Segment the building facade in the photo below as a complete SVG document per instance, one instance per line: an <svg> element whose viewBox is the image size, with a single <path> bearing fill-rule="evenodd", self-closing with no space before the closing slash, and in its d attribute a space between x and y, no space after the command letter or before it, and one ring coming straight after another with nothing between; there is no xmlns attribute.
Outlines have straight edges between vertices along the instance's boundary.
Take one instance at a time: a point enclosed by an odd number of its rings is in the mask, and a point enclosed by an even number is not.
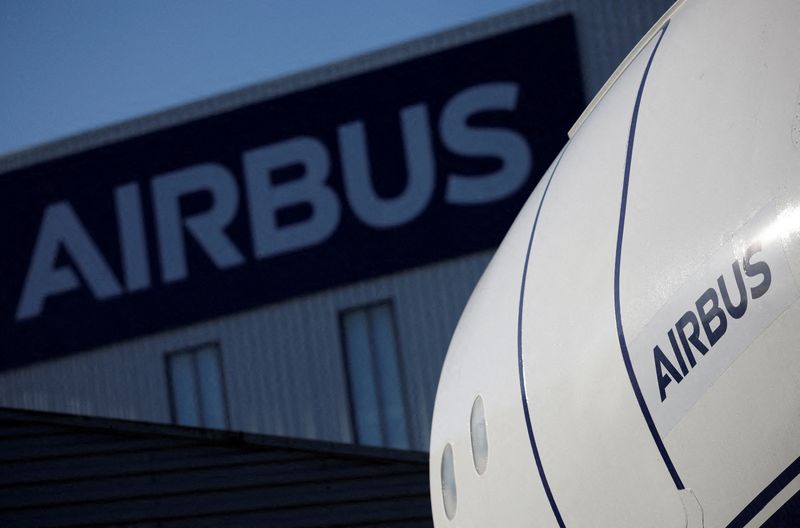
<svg viewBox="0 0 800 528"><path fill-rule="evenodd" d="M0 406L188 425L426 451L439 371L460 313L507 227L565 141L567 130L615 67L672 2L660 0L546 1L514 12L311 71L1 158L3 237L13 249L2 256L2 360L0 364Z"/></svg>

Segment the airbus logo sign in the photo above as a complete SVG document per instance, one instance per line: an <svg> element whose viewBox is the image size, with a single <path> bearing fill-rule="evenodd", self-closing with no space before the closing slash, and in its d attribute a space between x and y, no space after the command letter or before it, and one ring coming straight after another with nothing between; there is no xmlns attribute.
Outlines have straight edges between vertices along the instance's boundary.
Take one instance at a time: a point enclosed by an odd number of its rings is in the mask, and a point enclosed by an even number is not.
<svg viewBox="0 0 800 528"><path fill-rule="evenodd" d="M3 175L0 208L2 236L7 248L0 259L3 349L0 368L13 367L387 273L494 247L564 140L564 134L583 104L572 19L563 17L326 84Z"/></svg>
<svg viewBox="0 0 800 528"><path fill-rule="evenodd" d="M248 258L266 259L326 242L340 225L343 203L362 224L375 229L395 228L416 220L432 202L437 170L427 105L419 104L401 109L400 118L407 171L404 189L396 196L384 198L374 190L364 121L355 121L336 128L345 190L342 201L328 184L332 159L324 143L312 136L298 136L243 152L244 189L240 190L233 173L219 163L206 162L156 176L149 181L161 283L165 284L189 279L185 240L191 237L214 267L221 270L244 265ZM68 200L46 205L16 314L17 320L40 316L48 298L86 287L97 301L151 288L150 259L142 206L141 184L127 183L112 189L123 276L118 278ZM517 191L531 175L532 155L524 138L512 129L471 127L467 120L484 111L515 111L519 88L516 83L489 83L462 90L446 103L439 122L440 141L460 156L490 156L500 161L498 170L471 177L455 173L446 174L443 202L455 205L479 205L503 199ZM239 212L244 197L247 203L250 237L247 253L225 232ZM208 207L192 215L181 212L181 199L196 193L207 196ZM281 225L278 221L280 211L303 206L308 212L300 219ZM273 173L296 166L300 173L289 182L276 182ZM61 250L70 258L61 266L56 261Z"/></svg>

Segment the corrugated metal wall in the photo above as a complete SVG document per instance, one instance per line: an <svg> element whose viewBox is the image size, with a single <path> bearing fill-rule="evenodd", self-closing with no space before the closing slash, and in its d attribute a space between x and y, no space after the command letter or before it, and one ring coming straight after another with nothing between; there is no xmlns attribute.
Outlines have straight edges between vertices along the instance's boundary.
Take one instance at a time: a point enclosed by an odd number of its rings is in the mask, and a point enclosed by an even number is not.
<svg viewBox="0 0 800 528"><path fill-rule="evenodd" d="M412 417L412 449L427 449L431 414L439 372L451 334L468 297L491 254L483 253L402 273L103 348L81 355L0 375L0 406L16 407L164 422L171 420L163 354L207 343L217 343L221 351L231 427L236 430L339 441L352 441L352 428L338 325L339 310L390 298L394 302L405 380ZM571 12L575 15L587 98L591 98L632 47L670 5L672 0L562 0L535 5L517 15L505 15L469 26L464 33L489 31ZM387 60L392 54L411 53L420 41L403 46L410 49L382 51L363 62ZM251 97L269 87L254 87L251 94L233 94L230 99Z"/></svg>
<svg viewBox="0 0 800 528"><path fill-rule="evenodd" d="M412 448L426 451L435 392L441 366L451 334L475 283L487 264L491 253L482 253L322 293L103 348L91 352L3 374L0 378L0 406L164 422L171 421L164 354L208 343L220 345L231 427L235 430L346 442L352 441L352 427L339 328L339 312L352 307L390 299L395 307L401 360L411 413Z"/></svg>

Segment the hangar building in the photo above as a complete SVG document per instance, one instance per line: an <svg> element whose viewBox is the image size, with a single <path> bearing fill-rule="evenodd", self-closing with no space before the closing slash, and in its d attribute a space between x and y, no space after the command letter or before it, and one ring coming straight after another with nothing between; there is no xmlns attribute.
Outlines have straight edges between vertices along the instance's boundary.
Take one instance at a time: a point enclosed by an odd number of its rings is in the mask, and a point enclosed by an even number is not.
<svg viewBox="0 0 800 528"><path fill-rule="evenodd" d="M566 132L591 97L638 40L670 5L670 0L553 0L379 51L0 158L0 225L4 247L0 261L0 407L189 425L271 435L426 451L439 369L462 308L508 226L566 139Z"/></svg>

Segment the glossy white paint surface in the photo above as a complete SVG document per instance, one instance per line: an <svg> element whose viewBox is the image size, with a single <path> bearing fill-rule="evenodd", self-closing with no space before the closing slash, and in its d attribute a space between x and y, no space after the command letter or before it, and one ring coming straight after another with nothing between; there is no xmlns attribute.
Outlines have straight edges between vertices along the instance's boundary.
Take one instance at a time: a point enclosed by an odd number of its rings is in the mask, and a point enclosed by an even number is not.
<svg viewBox="0 0 800 528"><path fill-rule="evenodd" d="M526 426L518 363L518 344L522 349L524 389L541 466L563 526L727 526L800 455L800 356L797 352L800 324L797 284L800 279L800 147L796 141L800 84L800 4L793 0L688 0L671 15L668 27L646 43L576 131L566 148L542 203L548 172L518 217L473 294L451 342L436 397L431 442L432 507L436 526L559 526L536 462ZM667 411L661 410L652 349L657 335L668 348L667 332L684 311L697 310L693 302L723 274L732 279L730 264L757 240L766 247L753 261L764 259L775 271L770 288L738 319L726 314L727 332L682 378L666 386L666 402L682 400ZM671 476L640 408L623 358L615 313L615 273L623 186L634 107L649 58L653 60L642 92L631 155L619 269L619 318L647 406L677 478ZM479 393L484 403L489 449L485 474L474 471L469 433L471 406ZM452 522L444 516L438 470L445 444L452 443L459 504ZM750 526L765 521L799 486L797 478L752 516ZM529 240L540 203L541 207L531 248L524 290L520 296ZM522 297L521 339L516 335ZM747 280L748 289L760 283L755 275Z"/></svg>

